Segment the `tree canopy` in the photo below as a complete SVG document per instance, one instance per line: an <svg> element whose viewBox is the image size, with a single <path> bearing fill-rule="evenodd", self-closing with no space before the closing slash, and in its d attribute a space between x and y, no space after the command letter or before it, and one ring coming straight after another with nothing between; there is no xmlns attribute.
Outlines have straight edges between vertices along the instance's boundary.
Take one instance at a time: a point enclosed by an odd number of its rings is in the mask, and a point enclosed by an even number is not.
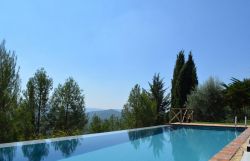
<svg viewBox="0 0 250 161"><path fill-rule="evenodd" d="M175 82L175 84L172 84L173 95L172 98L175 102L172 104L174 108L182 108L184 107L187 100L187 95L191 94L192 89L193 91L198 84L198 81L195 64L193 60L192 54L190 51L187 62L186 61L179 72L178 76L175 76L175 74L173 79L177 79ZM182 57L181 55L184 53L182 53L181 52L180 57Z"/></svg>
<svg viewBox="0 0 250 161"><path fill-rule="evenodd" d="M165 113L170 104L170 94L165 95L166 91L166 88L165 90L163 79L161 79L159 74L155 74L153 78L153 79L152 83L149 83L150 89L150 94L152 99L156 104L157 115L156 124L163 124L164 122Z"/></svg>
<svg viewBox="0 0 250 161"><path fill-rule="evenodd" d="M49 106L48 104L49 98L49 94L52 89L53 81L47 74L44 68L40 68L42 69L37 70L35 74L32 78L30 78L27 84L27 89L26 93L27 100L33 114L32 114L35 121L35 131L36 135L40 135L42 133L46 133L47 119L47 114L49 110Z"/></svg>
<svg viewBox="0 0 250 161"><path fill-rule="evenodd" d="M72 78L68 78L64 84L63 85L59 84L57 88L55 89L50 101L51 109L49 114L50 118L50 122L53 129L54 130L68 131L69 133L72 129L74 131L76 130L83 131L84 128L87 122L87 119L85 113L85 107L84 96L82 93L82 91L76 81Z"/></svg>
<svg viewBox="0 0 250 161"><path fill-rule="evenodd" d="M172 108L180 106L178 104L178 92L179 94L178 90L180 90L180 88L176 88L176 86L180 73L180 72L183 67L185 63L185 57L183 49L182 51L180 51L178 55L177 56L177 57L174 69L172 81L171 96L171 106Z"/></svg>
<svg viewBox="0 0 250 161"><path fill-rule="evenodd" d="M250 79L243 79L242 81L238 79L234 78L231 79L232 82L227 85L228 84L223 83L223 85L225 88L224 93L225 91L225 100L227 104L230 108L233 114L233 115L237 116L242 119L243 117L248 115L249 111L248 110L250 107Z"/></svg>
<svg viewBox="0 0 250 161"><path fill-rule="evenodd" d="M221 121L225 120L226 116L226 114L223 97L223 88L220 81L214 78L210 77L205 83L199 86L193 91L192 91L190 95L188 95L187 101L187 105L189 108L193 108L195 112L195 119L201 121Z"/></svg>
<svg viewBox="0 0 250 161"><path fill-rule="evenodd" d="M20 93L20 87L19 68L16 64L17 58L14 52L10 51L8 51L5 47L5 41L3 41L0 45L0 130L1 128L0 137L0 142L4 141L8 141L11 140L15 137L14 118L15 111L18 106L18 104Z"/></svg>

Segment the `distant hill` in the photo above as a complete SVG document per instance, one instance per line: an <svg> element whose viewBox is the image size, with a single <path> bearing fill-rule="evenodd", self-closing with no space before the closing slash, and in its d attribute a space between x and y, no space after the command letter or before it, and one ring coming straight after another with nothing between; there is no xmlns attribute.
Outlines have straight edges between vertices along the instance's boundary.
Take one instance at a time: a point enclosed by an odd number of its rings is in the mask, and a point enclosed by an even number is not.
<svg viewBox="0 0 250 161"><path fill-rule="evenodd" d="M86 113L96 111L102 111L102 109L101 108L97 108L87 107L86 109Z"/></svg>
<svg viewBox="0 0 250 161"><path fill-rule="evenodd" d="M109 110L110 109L115 110L121 112L122 109L116 108L100 108L90 107L86 107L86 113L90 112L97 111Z"/></svg>
<svg viewBox="0 0 250 161"><path fill-rule="evenodd" d="M94 115L96 115L102 119L103 120L108 118L112 115L113 115L120 118L121 116L121 111L119 110L111 109L107 109L109 110L105 110L93 111L87 112L87 114L89 118L90 121Z"/></svg>

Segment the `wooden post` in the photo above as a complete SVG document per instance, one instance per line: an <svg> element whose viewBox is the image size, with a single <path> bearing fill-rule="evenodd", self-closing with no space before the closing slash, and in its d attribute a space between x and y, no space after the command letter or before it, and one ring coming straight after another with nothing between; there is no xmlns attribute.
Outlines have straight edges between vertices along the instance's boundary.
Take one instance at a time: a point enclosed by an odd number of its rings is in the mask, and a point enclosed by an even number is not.
<svg viewBox="0 0 250 161"><path fill-rule="evenodd" d="M182 109L180 109L180 123L182 123Z"/></svg>
<svg viewBox="0 0 250 161"><path fill-rule="evenodd" d="M237 125L237 116L235 116L235 128Z"/></svg>
<svg viewBox="0 0 250 161"><path fill-rule="evenodd" d="M245 116L245 127L247 127L247 116Z"/></svg>

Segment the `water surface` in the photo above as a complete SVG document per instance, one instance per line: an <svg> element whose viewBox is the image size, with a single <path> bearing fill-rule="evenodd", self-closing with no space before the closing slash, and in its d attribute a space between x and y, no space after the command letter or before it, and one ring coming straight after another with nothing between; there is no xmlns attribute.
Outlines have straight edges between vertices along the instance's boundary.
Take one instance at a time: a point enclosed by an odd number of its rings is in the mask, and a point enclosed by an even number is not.
<svg viewBox="0 0 250 161"><path fill-rule="evenodd" d="M92 136L81 136L77 138L67 138L66 140L52 141L37 144L19 145L10 147L0 148L0 161L54 161L58 160L63 161L207 161L225 146L239 135L244 129L240 128L206 127L178 126L171 127L169 126L162 126L160 127L152 127L152 128L118 132L94 135Z"/></svg>

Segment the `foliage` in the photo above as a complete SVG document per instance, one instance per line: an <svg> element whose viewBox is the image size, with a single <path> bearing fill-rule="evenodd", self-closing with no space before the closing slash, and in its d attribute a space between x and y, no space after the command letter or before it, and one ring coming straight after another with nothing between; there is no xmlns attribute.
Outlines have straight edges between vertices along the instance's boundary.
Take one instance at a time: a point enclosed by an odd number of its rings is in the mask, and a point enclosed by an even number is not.
<svg viewBox="0 0 250 161"><path fill-rule="evenodd" d="M98 133L103 132L102 124L102 120L96 115L95 114L92 118L89 128L89 132L94 133Z"/></svg>
<svg viewBox="0 0 250 161"><path fill-rule="evenodd" d="M161 79L159 74L155 75L154 75L152 83L149 83L150 88L150 92L146 91L145 89L141 89L141 88L138 84L134 86L131 91L127 102L124 106L122 112L122 124L124 128L135 128L155 125L164 123L165 113L170 104L169 95L165 95L166 90L164 87L163 79Z"/></svg>
<svg viewBox="0 0 250 161"><path fill-rule="evenodd" d="M121 122L119 118L113 115L111 115L110 118L105 120L104 122L106 122L106 124L103 123L102 128L103 126L104 131L111 131L120 130L121 128Z"/></svg>
<svg viewBox="0 0 250 161"><path fill-rule="evenodd" d="M47 74L45 70L42 68L35 73L34 77L30 78L27 84L26 97L27 105L29 106L30 110L32 113L32 120L30 121L36 120L34 121L35 131L36 135L44 134L46 133L47 119L47 115L49 108L48 102L49 98L49 93L52 88L53 81L52 80Z"/></svg>
<svg viewBox="0 0 250 161"><path fill-rule="evenodd" d="M225 88L224 93L225 91L225 99L227 104L230 108L232 112L232 115L237 116L242 119L243 119L246 114L247 116L248 110L248 109L250 106L250 79L244 79L241 81L235 78L232 78L231 81L233 81L229 84L228 85L224 84L223 85Z"/></svg>
<svg viewBox="0 0 250 161"><path fill-rule="evenodd" d="M62 85L59 84L57 88L55 89L50 101L51 109L49 115L50 125L52 128L52 130L73 131L78 130L82 131L87 122L87 120L85 114L85 107L84 96L82 93L82 91L77 83L78 82L75 82L73 78L68 78L64 84Z"/></svg>
<svg viewBox="0 0 250 161"><path fill-rule="evenodd" d="M32 139L35 135L34 125L33 118L33 114L30 110L29 106L28 106L26 101L25 100L21 100L19 104L19 107L16 109L14 118L15 126L16 132L17 130L18 138L16 139L21 140L28 140Z"/></svg>
<svg viewBox="0 0 250 161"><path fill-rule="evenodd" d="M130 106L129 103L126 103L123 107L121 114L122 118L122 127L123 129L127 129L135 127L135 120L136 122L135 117L133 107Z"/></svg>
<svg viewBox="0 0 250 161"><path fill-rule="evenodd" d="M89 126L89 132L92 133L106 132L111 131L120 130L121 128L121 122L120 118L116 117L117 116L112 115L107 119L103 120L99 117L96 115L95 114L92 118L92 119Z"/></svg>
<svg viewBox="0 0 250 161"><path fill-rule="evenodd" d="M151 95L145 90L140 88L140 87L137 83L131 91L129 97L128 101L124 106L124 107L122 111L122 120L124 128L135 128L140 127L149 126L153 125L157 117L157 115L156 102L155 102L151 99Z"/></svg>
<svg viewBox="0 0 250 161"><path fill-rule="evenodd" d="M220 121L224 120L226 116L224 103L223 92L223 88L220 81L214 78L210 77L205 83L196 88L196 90L192 91L190 95L188 95L187 103L187 107L192 108L194 109L195 119L199 121Z"/></svg>
<svg viewBox="0 0 250 161"><path fill-rule="evenodd" d="M156 124L162 124L164 123L165 113L170 104L170 95L165 96L166 89L164 88L164 84L163 79L161 79L159 74L155 75L154 75L152 84L149 83L150 88L150 92L151 98L156 104L157 115ZM142 101L147 103L147 100L144 101ZM144 98L146 98L145 96Z"/></svg>
<svg viewBox="0 0 250 161"><path fill-rule="evenodd" d="M190 52L188 59L184 66L182 68L179 75L176 85L176 95L177 93L176 100L177 100L176 107L180 108L184 107L185 104L187 100L187 95L191 93L191 91L195 89L195 88L198 84L198 80L196 72L196 67L192 57L192 53Z"/></svg>
<svg viewBox="0 0 250 161"><path fill-rule="evenodd" d="M174 108L174 107L178 107L178 103L177 101L178 97L177 93L178 93L179 88L176 88L177 81L179 77L180 73L181 70L185 63L185 57L183 49L182 51L180 51L178 55L177 56L177 57L174 69L172 82L171 95L171 107Z"/></svg>
<svg viewBox="0 0 250 161"><path fill-rule="evenodd" d="M0 130L1 128L0 137L0 142L9 141L14 139L15 137L14 119L14 113L18 105L18 102L20 90L19 68L16 65L17 58L14 52L8 51L6 50L5 45L5 41L3 41L0 46Z"/></svg>

